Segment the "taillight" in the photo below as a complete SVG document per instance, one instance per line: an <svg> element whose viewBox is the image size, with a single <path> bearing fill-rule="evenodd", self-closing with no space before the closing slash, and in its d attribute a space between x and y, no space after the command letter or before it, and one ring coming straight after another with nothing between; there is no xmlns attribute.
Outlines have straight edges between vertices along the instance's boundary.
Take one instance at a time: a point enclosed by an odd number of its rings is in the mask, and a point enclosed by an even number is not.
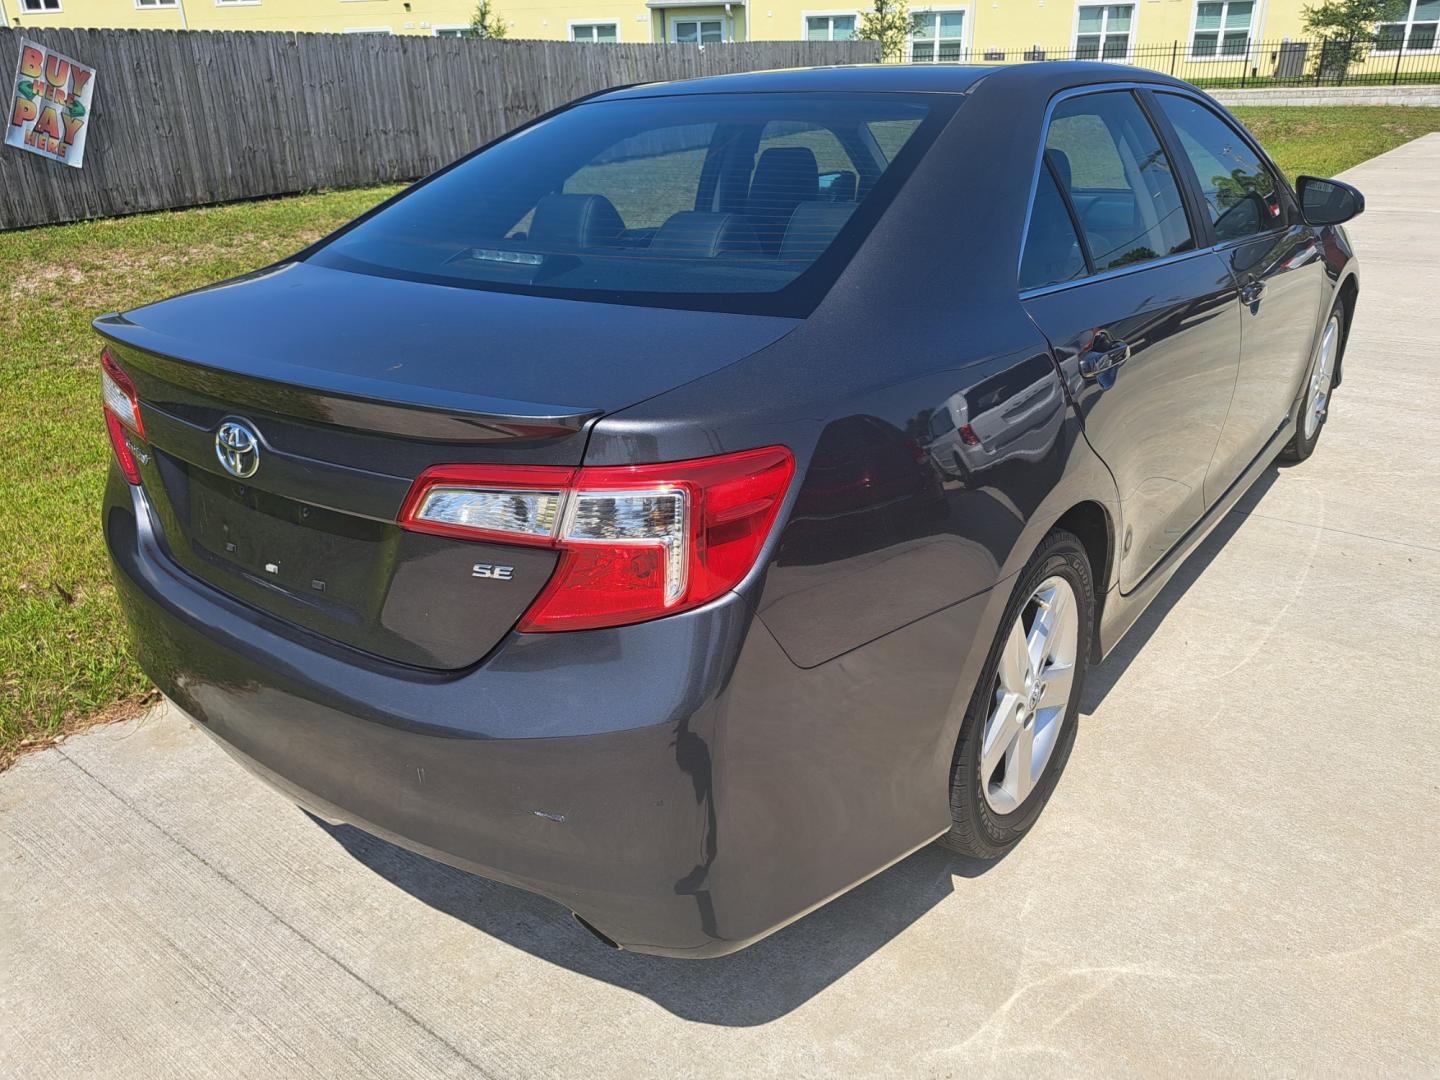
<svg viewBox="0 0 1440 1080"><path fill-rule="evenodd" d="M609 627L644 621L702 605L736 586L752 569L777 515L794 470L793 456L785 447L771 447L708 458L663 464L615 467L440 466L426 471L415 481L398 518L403 528L462 538L550 546L562 552L554 575L519 622L521 631L542 632Z"/></svg>
<svg viewBox="0 0 1440 1080"><path fill-rule="evenodd" d="M127 437L127 432L140 439L144 439L144 428L134 384L129 377L115 362L106 349L101 355L101 383L105 422L115 456L125 478L131 485L138 485L141 481L138 463Z"/></svg>

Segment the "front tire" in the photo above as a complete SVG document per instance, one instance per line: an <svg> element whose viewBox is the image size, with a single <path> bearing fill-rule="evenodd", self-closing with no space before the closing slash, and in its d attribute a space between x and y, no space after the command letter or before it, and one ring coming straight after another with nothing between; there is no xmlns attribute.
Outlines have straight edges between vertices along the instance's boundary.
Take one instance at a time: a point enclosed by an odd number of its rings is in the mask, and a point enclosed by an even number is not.
<svg viewBox="0 0 1440 1080"><path fill-rule="evenodd" d="M1096 602L1091 568L1085 548L1073 533L1051 530L1020 575L963 721L951 772L952 827L939 843L959 853L991 861L1004 855L1029 831L1049 798L1069 756L1076 734L1079 702L1088 668Z"/></svg>
<svg viewBox="0 0 1440 1080"><path fill-rule="evenodd" d="M1334 384L1334 377L1343 351L1344 341L1344 307L1337 301L1321 334L1295 418L1295 433L1280 455L1282 459L1295 462L1304 461L1313 453L1326 419Z"/></svg>

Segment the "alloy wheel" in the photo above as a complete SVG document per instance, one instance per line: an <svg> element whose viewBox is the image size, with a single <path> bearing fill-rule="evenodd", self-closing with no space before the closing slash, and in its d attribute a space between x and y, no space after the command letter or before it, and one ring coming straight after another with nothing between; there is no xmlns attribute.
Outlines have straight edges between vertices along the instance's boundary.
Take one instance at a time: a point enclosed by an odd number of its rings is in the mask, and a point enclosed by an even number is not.
<svg viewBox="0 0 1440 1080"><path fill-rule="evenodd" d="M1325 328L1320 343L1319 352L1309 388L1307 405L1304 418L1303 433L1306 440L1313 438L1325 416L1332 387L1334 374L1334 366L1339 344L1340 330L1338 317L1332 316Z"/></svg>
<svg viewBox="0 0 1440 1080"><path fill-rule="evenodd" d="M1048 577L1038 585L1021 609L1002 648L991 709L985 721L980 754L980 772L984 798L993 812L1003 815L1017 811L1035 789L1058 742L1074 683L1079 632L1079 606L1071 583L1059 576Z"/></svg>

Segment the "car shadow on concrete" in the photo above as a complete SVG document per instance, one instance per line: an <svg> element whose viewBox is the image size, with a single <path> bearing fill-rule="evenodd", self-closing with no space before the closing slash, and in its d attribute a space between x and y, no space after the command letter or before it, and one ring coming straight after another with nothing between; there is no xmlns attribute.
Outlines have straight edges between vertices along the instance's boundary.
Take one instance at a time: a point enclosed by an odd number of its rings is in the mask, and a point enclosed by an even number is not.
<svg viewBox="0 0 1440 1080"><path fill-rule="evenodd" d="M313 821L360 863L425 904L542 960L645 996L680 1017L702 1023L739 1027L761 1025L788 1014L852 970L955 891L955 879L975 878L996 864L963 858L931 844L802 919L738 953L706 961L682 961L618 951L605 946L571 918L564 908L545 898L431 860L347 825L333 825L311 815ZM1081 714L1093 713L1188 588L1200 577L1279 474L1271 467L1187 561L1105 663L1090 670Z"/></svg>
<svg viewBox="0 0 1440 1080"><path fill-rule="evenodd" d="M1090 667L1079 706L1082 718L1095 712L1179 601L1216 558L1276 480L1283 465L1277 463L1268 468L1239 500L1236 505L1187 559L1102 664Z"/></svg>
<svg viewBox="0 0 1440 1080"><path fill-rule="evenodd" d="M741 1027L762 1025L785 1015L815 996L896 937L954 891L954 878L974 878L996 864L960 857L930 844L804 918L737 953L704 961L676 960L615 950L601 943L573 919L563 907L543 897L438 863L347 825L334 825L310 815L312 820L359 862L420 901L539 959L644 996L683 1019L715 1025Z"/></svg>

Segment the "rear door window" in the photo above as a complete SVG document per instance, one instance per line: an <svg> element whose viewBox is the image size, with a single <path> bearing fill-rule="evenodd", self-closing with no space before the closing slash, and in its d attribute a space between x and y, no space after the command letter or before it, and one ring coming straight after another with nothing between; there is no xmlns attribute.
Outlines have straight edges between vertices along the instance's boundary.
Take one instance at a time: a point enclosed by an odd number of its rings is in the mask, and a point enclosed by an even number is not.
<svg viewBox="0 0 1440 1080"><path fill-rule="evenodd" d="M1218 242L1235 240L1285 226L1286 217L1281 185L1237 129L1200 102L1173 94L1159 93L1155 98L1177 134L1183 153L1195 172Z"/></svg>
<svg viewBox="0 0 1440 1080"><path fill-rule="evenodd" d="M1070 198L1097 272L1133 265L1193 249L1195 245L1174 172L1157 135L1132 94L1127 91L1107 91L1065 99L1055 108L1046 139L1046 155Z"/></svg>

